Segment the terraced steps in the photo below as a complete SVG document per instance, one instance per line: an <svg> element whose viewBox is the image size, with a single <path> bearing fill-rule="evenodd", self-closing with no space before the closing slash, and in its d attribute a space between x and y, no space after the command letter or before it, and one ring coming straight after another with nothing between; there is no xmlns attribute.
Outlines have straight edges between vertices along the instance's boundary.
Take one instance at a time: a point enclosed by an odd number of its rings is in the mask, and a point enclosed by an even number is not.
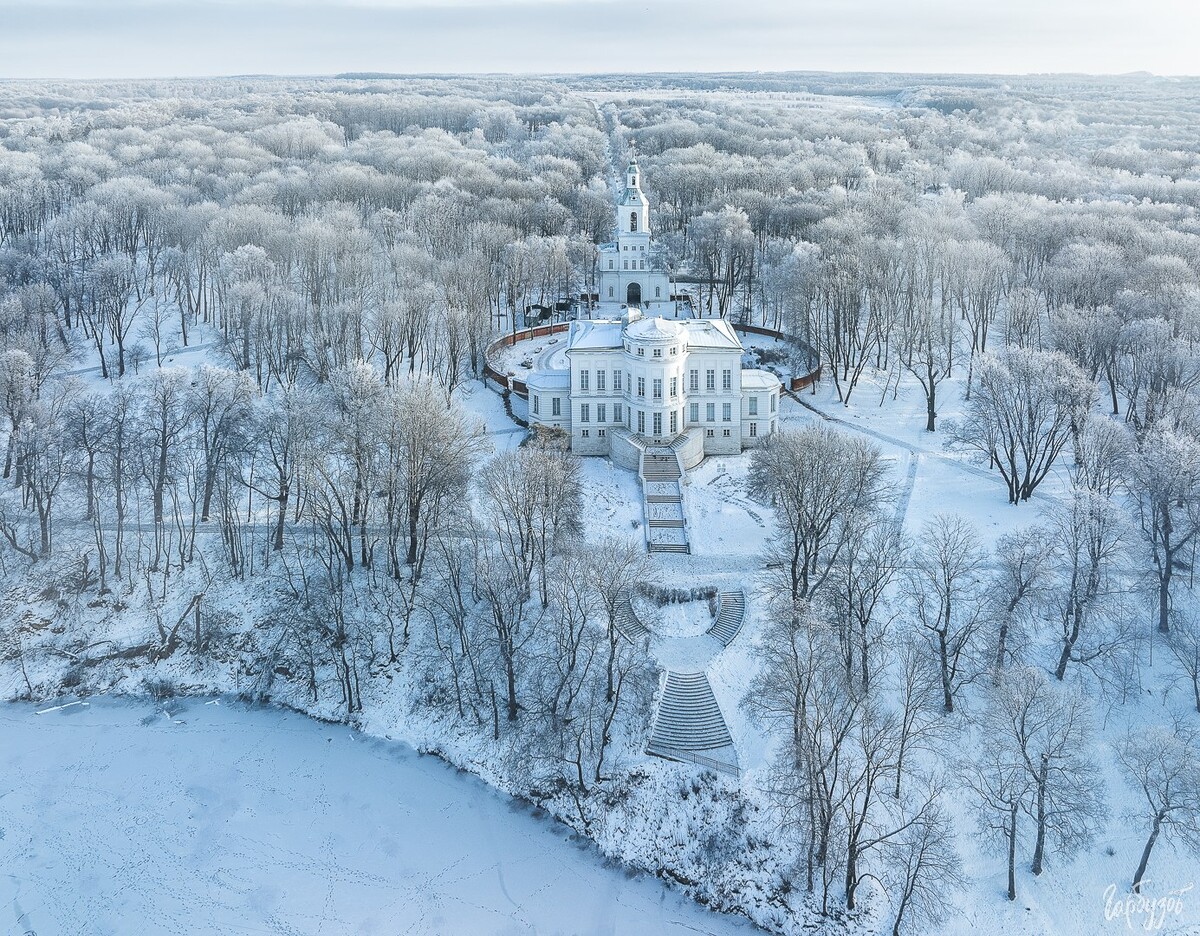
<svg viewBox="0 0 1200 936"><path fill-rule="evenodd" d="M744 621L746 601L744 591L735 591L721 592L718 597L719 611L714 623L708 630L708 634L721 642L723 646L728 646L738 634Z"/></svg>
<svg viewBox="0 0 1200 936"><path fill-rule="evenodd" d="M640 472L643 491L643 513L646 521L647 547L649 553L690 553L690 543L687 535L681 482L683 475L681 463L674 450L666 445L655 448L642 450Z"/></svg>
<svg viewBox="0 0 1200 936"><path fill-rule="evenodd" d="M707 678L703 672L683 672L667 671L655 718L654 725L646 753L675 760L682 760L681 753L700 753L732 748L732 738Z"/></svg>
<svg viewBox="0 0 1200 936"><path fill-rule="evenodd" d="M637 616L632 604L629 592L625 592L620 597L615 608L615 622L617 630L631 643L637 644L650 635L650 631Z"/></svg>
<svg viewBox="0 0 1200 936"><path fill-rule="evenodd" d="M673 452L654 453L647 451L642 454L642 477L648 481L677 481L682 475L678 459Z"/></svg>

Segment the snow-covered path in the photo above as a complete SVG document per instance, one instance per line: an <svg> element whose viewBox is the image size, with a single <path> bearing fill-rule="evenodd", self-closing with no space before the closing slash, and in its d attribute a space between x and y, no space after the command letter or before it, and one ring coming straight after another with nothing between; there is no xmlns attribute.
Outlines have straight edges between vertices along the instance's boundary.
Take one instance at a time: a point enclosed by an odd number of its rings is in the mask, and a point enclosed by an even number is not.
<svg viewBox="0 0 1200 936"><path fill-rule="evenodd" d="M711 914L646 876L629 876L559 824L531 815L531 808L494 792L481 781L399 744L367 739L343 726L322 724L289 712L205 700L173 700L166 709L146 703L103 699L39 714L33 705L0 706L0 933L519 934L718 934L756 931L744 920Z"/></svg>

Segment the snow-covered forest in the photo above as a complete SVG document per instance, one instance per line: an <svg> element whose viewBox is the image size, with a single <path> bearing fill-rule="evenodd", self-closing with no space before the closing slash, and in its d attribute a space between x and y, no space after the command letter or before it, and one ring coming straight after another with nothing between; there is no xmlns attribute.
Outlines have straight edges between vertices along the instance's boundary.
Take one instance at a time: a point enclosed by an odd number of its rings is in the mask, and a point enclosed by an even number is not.
<svg viewBox="0 0 1200 936"><path fill-rule="evenodd" d="M276 703L414 744L546 809L628 866L652 872L705 904L778 933L1089 933L1157 919L1167 932L1200 920L1200 593L1194 580L1200 525L1200 80L789 75L553 78L343 78L0 84L0 696L27 701L108 693L167 698L220 693ZM780 432L753 453L709 459L688 482L695 556L647 556L635 477L604 460L573 457L553 434L530 434L482 377L490 343L526 324L525 309L595 292L597 243L610 239L619 169L634 146L668 267L698 314L781 331L822 368L818 385L781 399ZM746 589L747 624L711 671L743 768L736 777L643 754L661 682L654 648L617 628L623 596L638 582L637 608L650 625L716 585Z"/></svg>

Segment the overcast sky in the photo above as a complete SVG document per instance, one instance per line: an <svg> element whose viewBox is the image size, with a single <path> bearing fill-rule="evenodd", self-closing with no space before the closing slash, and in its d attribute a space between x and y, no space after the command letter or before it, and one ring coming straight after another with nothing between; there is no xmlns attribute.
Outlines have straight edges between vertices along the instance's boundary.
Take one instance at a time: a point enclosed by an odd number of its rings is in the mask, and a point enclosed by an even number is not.
<svg viewBox="0 0 1200 936"><path fill-rule="evenodd" d="M0 78L68 78L272 74L329 74L348 71L425 72L601 72L614 71L839 70L1012 73L1059 71L1118 73L1141 70L1167 75L1200 74L1200 0L697 0L0 0Z"/></svg>

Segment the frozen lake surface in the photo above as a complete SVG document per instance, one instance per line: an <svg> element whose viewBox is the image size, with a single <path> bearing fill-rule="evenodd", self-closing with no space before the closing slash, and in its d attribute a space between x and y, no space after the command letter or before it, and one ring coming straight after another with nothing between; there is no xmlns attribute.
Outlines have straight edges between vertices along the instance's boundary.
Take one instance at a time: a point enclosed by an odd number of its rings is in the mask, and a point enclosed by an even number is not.
<svg viewBox="0 0 1200 936"><path fill-rule="evenodd" d="M646 875L630 876L565 828L432 757L422 757L405 745L366 738L348 729L273 708L246 708L228 701L174 700L166 707L109 698L58 708L17 704L0 705L0 934L441 934L713 934L758 932L745 921L708 912Z"/></svg>

